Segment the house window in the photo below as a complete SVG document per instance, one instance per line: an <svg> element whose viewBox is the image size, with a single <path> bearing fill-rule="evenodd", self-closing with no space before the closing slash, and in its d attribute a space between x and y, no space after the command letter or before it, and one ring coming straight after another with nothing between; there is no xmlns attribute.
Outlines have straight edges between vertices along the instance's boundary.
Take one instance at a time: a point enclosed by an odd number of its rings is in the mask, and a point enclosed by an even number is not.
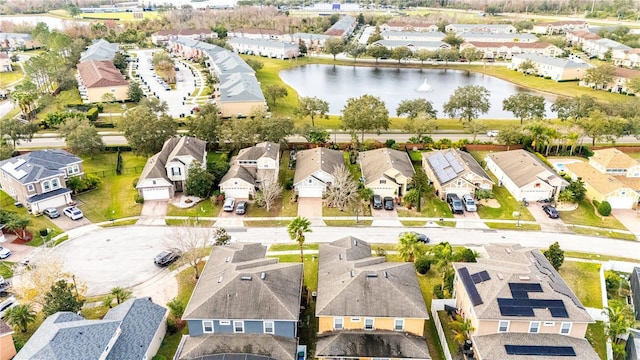
<svg viewBox="0 0 640 360"><path fill-rule="evenodd" d="M334 317L334 330L342 330L343 328L343 318L339 317Z"/></svg>
<svg viewBox="0 0 640 360"><path fill-rule="evenodd" d="M172 170L172 175L175 176L181 175L181 169L178 167L173 167L171 168Z"/></svg>
<svg viewBox="0 0 640 360"><path fill-rule="evenodd" d="M49 191L51 190L51 186L49 181L43 181L42 183L43 191Z"/></svg>
<svg viewBox="0 0 640 360"><path fill-rule="evenodd" d="M244 322L242 321L235 321L233 322L234 326L234 333L244 333Z"/></svg>
<svg viewBox="0 0 640 360"><path fill-rule="evenodd" d="M373 330L374 328L374 319L372 318L365 318L365 322L364 327L365 330Z"/></svg>
<svg viewBox="0 0 640 360"><path fill-rule="evenodd" d="M561 325L560 334L568 335L570 333L572 325L572 323L567 322L563 322Z"/></svg>
<svg viewBox="0 0 640 360"><path fill-rule="evenodd" d="M530 321L529 333L537 333L539 332L540 322L536 321L532 321L531 323Z"/></svg>
<svg viewBox="0 0 640 360"><path fill-rule="evenodd" d="M27 184L27 189L30 193L31 192L35 191L34 185L33 184L29 184L28 186Z"/></svg>
<svg viewBox="0 0 640 360"><path fill-rule="evenodd" d="M404 319L395 319L394 322L394 330L397 331L403 331L404 329Z"/></svg>
<svg viewBox="0 0 640 360"><path fill-rule="evenodd" d="M78 173L79 173L79 167L76 163L75 165L70 166L66 168L66 171L68 175L72 175Z"/></svg>
<svg viewBox="0 0 640 360"><path fill-rule="evenodd" d="M381 184L386 184L386 180L382 179L378 182Z"/></svg>
<svg viewBox="0 0 640 360"><path fill-rule="evenodd" d="M264 321L264 333L271 334L275 333L274 332L274 322L272 321Z"/></svg>
<svg viewBox="0 0 640 360"><path fill-rule="evenodd" d="M53 189L56 189L60 187L59 182L59 180L55 178L51 180L51 185Z"/></svg>
<svg viewBox="0 0 640 360"><path fill-rule="evenodd" d="M509 326L509 321L504 320L500 320L502 321L499 321L499 325L498 330L499 333L508 332Z"/></svg>
<svg viewBox="0 0 640 360"><path fill-rule="evenodd" d="M206 333L213 333L214 328L213 327L213 321L203 321L203 332Z"/></svg>

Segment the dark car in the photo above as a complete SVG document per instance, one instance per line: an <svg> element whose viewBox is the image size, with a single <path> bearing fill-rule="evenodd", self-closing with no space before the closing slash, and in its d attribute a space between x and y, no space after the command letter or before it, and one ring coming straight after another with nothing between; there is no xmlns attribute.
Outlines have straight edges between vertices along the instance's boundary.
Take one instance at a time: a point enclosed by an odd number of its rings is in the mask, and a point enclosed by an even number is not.
<svg viewBox="0 0 640 360"><path fill-rule="evenodd" d="M168 249L170 250L165 250L158 254L154 259L154 263L158 266L163 267L168 266L177 260L180 256L180 251L177 249Z"/></svg>
<svg viewBox="0 0 640 360"><path fill-rule="evenodd" d="M414 234L417 238L418 241L424 243L430 243L430 238L426 235L425 234L412 231L408 231L410 232L402 232L398 235L401 237L406 234Z"/></svg>
<svg viewBox="0 0 640 360"><path fill-rule="evenodd" d="M387 210L394 210L394 199L391 197L384 197L383 201L384 203L384 209Z"/></svg>
<svg viewBox="0 0 640 360"><path fill-rule="evenodd" d="M450 206L452 213L457 214L463 214L464 212L464 208L463 204L461 200L458 196L459 195L451 193L446 195L446 198L447 202Z"/></svg>
<svg viewBox="0 0 640 360"><path fill-rule="evenodd" d="M549 217L554 219L559 218L559 215L557 211L554 206L548 205L543 205L542 208L543 210Z"/></svg>
<svg viewBox="0 0 640 360"><path fill-rule="evenodd" d="M379 195L374 195L372 198L372 205L373 209L381 209L383 208L383 204L382 197Z"/></svg>
<svg viewBox="0 0 640 360"><path fill-rule="evenodd" d="M43 210L43 214L50 218L51 219L58 218L60 215L59 211L55 208L47 208Z"/></svg>
<svg viewBox="0 0 640 360"><path fill-rule="evenodd" d="M234 212L239 215L243 215L247 212L246 211L248 204L246 201L239 201Z"/></svg>

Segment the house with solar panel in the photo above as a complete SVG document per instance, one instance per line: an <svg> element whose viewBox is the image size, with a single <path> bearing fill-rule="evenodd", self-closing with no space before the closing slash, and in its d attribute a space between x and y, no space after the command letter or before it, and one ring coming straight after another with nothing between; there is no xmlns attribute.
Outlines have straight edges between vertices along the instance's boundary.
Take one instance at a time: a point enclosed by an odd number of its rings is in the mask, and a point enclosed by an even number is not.
<svg viewBox="0 0 640 360"><path fill-rule="evenodd" d="M475 358L479 360L507 360L530 359L532 355L551 360L562 359L598 360L598 356L585 338L588 324L595 322L580 301L540 251L533 248L525 248L515 244L491 244L484 247L487 256L479 257L476 263L454 263L455 276L454 289L458 312L465 319L469 319L474 329L470 334Z"/></svg>
<svg viewBox="0 0 640 360"><path fill-rule="evenodd" d="M429 317L413 264L404 262L386 262L385 257L372 256L370 245L364 241L350 236L319 246L318 290L316 306L316 316L320 319L315 354L317 359L359 359L363 360L378 359L431 359L423 331L425 322Z"/></svg>
<svg viewBox="0 0 640 360"><path fill-rule="evenodd" d="M438 196L444 200L448 193L456 193L461 199L464 194L474 195L476 190L491 190L494 183L491 178L482 167L469 153L456 149L446 149L423 153L422 166L426 174L431 181Z"/></svg>
<svg viewBox="0 0 640 360"><path fill-rule="evenodd" d="M292 360L297 359L298 345L297 331L300 312L303 272L303 265L299 263L279 263L277 258L266 258L266 247L258 243L233 243L227 246L214 247L205 266L182 316L188 323L189 334L182 337L174 359L203 359Z"/></svg>

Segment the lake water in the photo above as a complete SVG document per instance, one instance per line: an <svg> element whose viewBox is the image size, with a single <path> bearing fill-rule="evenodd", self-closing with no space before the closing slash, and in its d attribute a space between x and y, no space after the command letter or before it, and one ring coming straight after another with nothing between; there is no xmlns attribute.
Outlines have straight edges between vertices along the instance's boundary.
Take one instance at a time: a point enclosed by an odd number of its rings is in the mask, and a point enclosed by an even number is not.
<svg viewBox="0 0 640 360"><path fill-rule="evenodd" d="M497 78L477 73L448 69L411 69L339 66L314 64L281 71L279 75L283 81L295 89L301 97L318 97L328 102L330 106L330 114L340 115L347 99L367 94L379 97L386 104L390 116L395 117L398 105L402 100L424 98L431 100L438 112L438 117L445 117L442 108L458 86L479 85L486 87L490 92L490 100L491 106L489 112L479 117L486 119L514 119L513 113L502 110L502 103L505 98L520 92L537 93ZM547 116L556 117L550 110L550 106L556 98L546 94L541 94L546 99ZM426 80L432 91L428 92L417 91Z"/></svg>

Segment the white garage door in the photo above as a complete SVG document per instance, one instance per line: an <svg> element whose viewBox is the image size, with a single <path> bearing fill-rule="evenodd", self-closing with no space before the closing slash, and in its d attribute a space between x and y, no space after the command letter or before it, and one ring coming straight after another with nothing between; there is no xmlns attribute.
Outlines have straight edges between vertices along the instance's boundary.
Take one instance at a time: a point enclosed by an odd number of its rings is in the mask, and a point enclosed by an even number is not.
<svg viewBox="0 0 640 360"><path fill-rule="evenodd" d="M298 196L301 197L322 197L323 189L322 187L299 187L298 190Z"/></svg>
<svg viewBox="0 0 640 360"><path fill-rule="evenodd" d="M612 209L630 209L632 208L634 204L634 200L633 198L625 197L611 197L607 200L610 204Z"/></svg>
<svg viewBox="0 0 640 360"><path fill-rule="evenodd" d="M163 188L147 188L143 189L143 198L146 200L166 200L170 198L169 195L169 188L165 187Z"/></svg>
<svg viewBox="0 0 640 360"><path fill-rule="evenodd" d="M225 193L225 197L242 198L247 198L249 197L249 193L248 189L244 188L224 188L223 191Z"/></svg>
<svg viewBox="0 0 640 360"><path fill-rule="evenodd" d="M59 196L39 202L37 203L37 207L39 211L42 211L47 208L54 207L58 207L66 205L65 195L61 195L63 196Z"/></svg>

